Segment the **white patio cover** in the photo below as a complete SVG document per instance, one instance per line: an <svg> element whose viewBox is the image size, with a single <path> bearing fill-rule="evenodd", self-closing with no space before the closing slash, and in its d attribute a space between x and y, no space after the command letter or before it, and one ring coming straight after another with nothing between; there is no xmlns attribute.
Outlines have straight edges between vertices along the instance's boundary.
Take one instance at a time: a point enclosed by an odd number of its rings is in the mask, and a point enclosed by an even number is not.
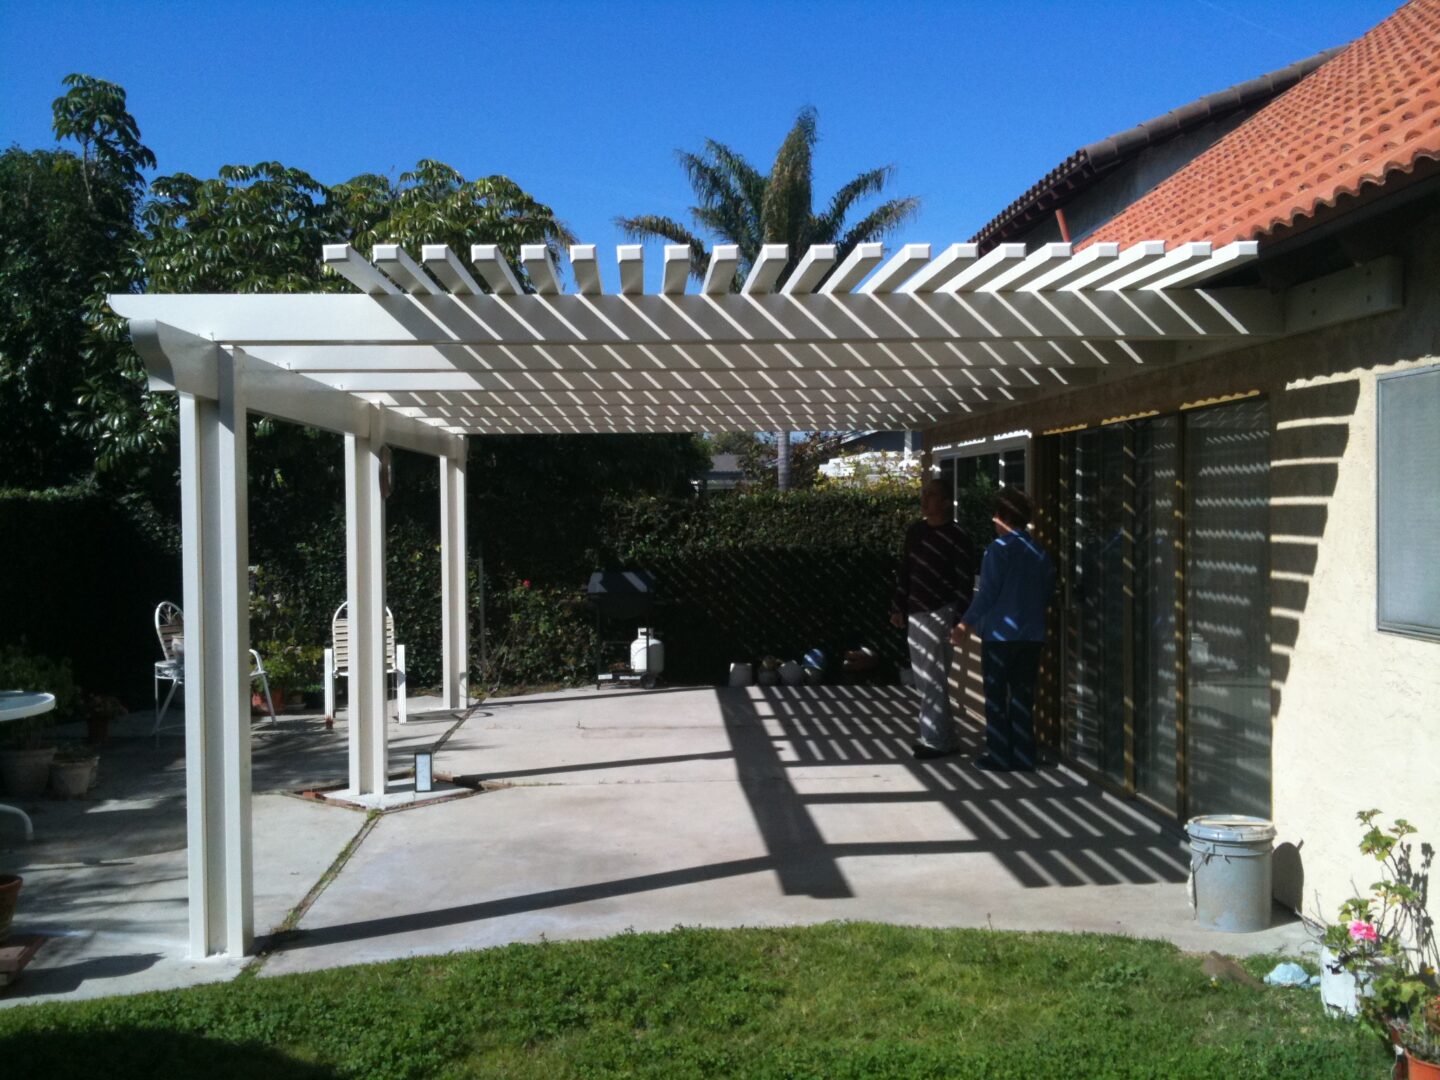
<svg viewBox="0 0 1440 1080"><path fill-rule="evenodd" d="M777 292L787 250L766 246L739 292L731 292L739 252L716 246L704 281L692 292L689 249L664 247L659 293L644 293L644 248L622 245L605 271L592 245L569 249L570 292L544 246L525 246L519 259L534 290L527 293L495 246L476 245L465 260L441 245L409 253L394 245L379 245L368 260L346 245L326 246L322 258L358 292L308 295L115 295L109 302L129 323L154 388L179 392L185 594L191 944L195 956L249 951L252 941L245 417L252 412L339 432L345 436L348 600L353 646L349 701L350 795L382 806L393 793L385 771L383 449L387 444L434 455L440 460L444 694L451 708L466 700L465 435L482 433L910 429L1156 368L1193 353L1323 323L1327 304L1253 288L1206 289L1206 283L1256 257L1256 245L1149 242L1124 249L1100 242L1074 254L1067 244L1001 245L981 256L973 245L953 244L934 258L928 244L906 244L886 262L879 244L862 244L837 266L834 247L812 247ZM1399 305L1399 270L1363 285L1364 302L1328 303L1349 317Z"/></svg>

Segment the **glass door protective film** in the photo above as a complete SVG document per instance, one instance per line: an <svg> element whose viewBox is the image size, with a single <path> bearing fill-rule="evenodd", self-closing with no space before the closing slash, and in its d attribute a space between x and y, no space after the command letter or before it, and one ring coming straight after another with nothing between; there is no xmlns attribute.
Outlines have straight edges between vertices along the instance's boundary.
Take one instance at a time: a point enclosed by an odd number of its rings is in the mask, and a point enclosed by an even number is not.
<svg viewBox="0 0 1440 1080"><path fill-rule="evenodd" d="M1271 696L1269 614L1269 551L1270 425L1268 402L1259 398L1185 415L1186 550L1186 813L1191 816L1212 813L1271 815Z"/></svg>
<svg viewBox="0 0 1440 1080"><path fill-rule="evenodd" d="M1062 568L1062 709L1067 757L1122 788L1176 814L1249 813L1268 817L1270 800L1270 693L1268 577L1270 426L1267 402L1255 400L1070 433L1060 437L1061 501L1058 537Z"/></svg>
<svg viewBox="0 0 1440 1080"><path fill-rule="evenodd" d="M1126 434L1121 424L1068 435L1070 496L1066 517L1066 675L1064 695L1068 755L1121 784L1125 783L1125 661L1124 608L1126 565Z"/></svg>
<svg viewBox="0 0 1440 1080"><path fill-rule="evenodd" d="M1134 423L1135 477L1134 614L1135 790L1169 810L1177 807L1180 646L1179 636L1180 552L1179 416L1169 416Z"/></svg>

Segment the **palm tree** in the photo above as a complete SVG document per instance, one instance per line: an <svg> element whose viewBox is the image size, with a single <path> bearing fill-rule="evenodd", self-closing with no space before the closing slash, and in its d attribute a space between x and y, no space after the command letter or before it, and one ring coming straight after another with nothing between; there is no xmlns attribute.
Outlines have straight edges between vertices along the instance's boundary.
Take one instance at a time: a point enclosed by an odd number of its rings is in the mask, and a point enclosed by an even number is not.
<svg viewBox="0 0 1440 1080"><path fill-rule="evenodd" d="M893 164L864 171L839 188L822 214L813 210L813 154L817 138L817 117L813 107L805 107L783 141L768 174L762 174L740 154L724 144L707 138L703 153L677 151L677 157L698 202L690 212L699 229L739 248L737 288L764 244L787 244L790 257L779 283L783 282L812 244L835 244L840 261L859 243L883 239L919 211L918 197L889 199L847 228L847 218L858 202L881 193L894 176ZM616 218L616 222L632 239L661 239L691 247L693 276L702 277L708 268L707 243L684 225L660 214Z"/></svg>
<svg viewBox="0 0 1440 1080"><path fill-rule="evenodd" d="M813 154L817 138L817 117L813 107L803 108L779 149L768 174L762 174L740 154L724 144L707 138L702 154L678 150L676 154L698 201L690 213L699 229L738 247L740 259L733 287L737 291L764 244L787 244L789 257L778 283L782 285L812 244L834 244L841 262L857 244L883 239L916 214L920 205L917 197L893 198L875 207L851 226L846 221L858 202L881 193L894 176L893 164L864 171L842 186L819 215L813 208ZM691 275L702 279L710 263L705 241L676 220L658 214L616 218L616 222L632 239L665 239L691 248ZM777 432L777 461L782 489L788 485L789 432Z"/></svg>

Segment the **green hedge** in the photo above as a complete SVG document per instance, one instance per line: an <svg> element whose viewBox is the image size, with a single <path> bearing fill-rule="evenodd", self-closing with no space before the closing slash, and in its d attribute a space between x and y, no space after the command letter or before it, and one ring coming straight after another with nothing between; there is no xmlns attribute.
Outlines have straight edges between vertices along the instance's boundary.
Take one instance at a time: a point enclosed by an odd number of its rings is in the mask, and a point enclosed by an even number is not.
<svg viewBox="0 0 1440 1080"><path fill-rule="evenodd" d="M809 649L820 648L835 662L843 650L867 643L892 662L900 660L904 641L887 620L904 527L917 516L916 498L910 493L873 495L858 490L736 493L698 501L636 500L610 506L604 547L613 568L643 568L655 573L671 606L658 621L666 644L667 674L676 681L718 682L724 679L730 662L771 655L799 660Z"/></svg>
<svg viewBox="0 0 1440 1080"><path fill-rule="evenodd" d="M919 510L914 492L832 490L663 498L551 489L531 493L499 490L477 480L470 495L472 655L479 656L479 553L484 552L487 636L492 669L477 676L476 685L578 683L593 677L594 619L582 600L585 582L593 569L648 569L658 576L669 605L656 620L667 649L667 677L674 682L723 682L729 663L773 654L788 660L818 646L835 662L844 649L868 643L890 663L903 659L903 637L888 625L888 607L903 531ZM24 640L32 652L71 660L77 682L87 690L115 694L135 708L149 703L151 666L158 655L151 619L159 599L181 600L177 529L152 511L86 489L44 493L0 493L0 646ZM345 595L344 518L339 506L312 509L287 536L282 515L253 531L252 641L328 645L331 615ZM433 493L420 489L388 506L387 598L407 653L411 688L434 686L440 681L440 566ZM988 498L982 491L962 502L962 515L981 530Z"/></svg>
<svg viewBox="0 0 1440 1080"><path fill-rule="evenodd" d="M902 658L903 640L888 624L888 607L904 526L917 516L914 493L835 491L729 494L704 499L633 497L581 501L548 491L523 504L481 493L470 499L472 634L479 631L479 603L474 576L478 552L485 552L485 617L491 667L477 682L509 686L584 682L593 677L594 619L583 601L584 584L593 569L648 569L658 575L668 606L656 620L667 648L667 677L676 682L722 682L731 661L771 655L796 659L817 646L835 660L845 648L868 643L892 663ZM344 594L344 520L337 517L288 550L275 548L261 562L251 620L254 640L327 641L332 611ZM411 687L434 685L439 679L440 612L438 547L433 523L389 515L386 595L407 650ZM632 628L612 627L623 638Z"/></svg>
<svg viewBox="0 0 1440 1080"><path fill-rule="evenodd" d="M163 599L180 600L178 537L174 529L143 506L116 500L87 487L32 492L0 490L0 647L24 645L28 653L70 661L76 683L88 690L116 694L132 707L143 707L152 697L153 662L160 657L152 619L155 606Z"/></svg>

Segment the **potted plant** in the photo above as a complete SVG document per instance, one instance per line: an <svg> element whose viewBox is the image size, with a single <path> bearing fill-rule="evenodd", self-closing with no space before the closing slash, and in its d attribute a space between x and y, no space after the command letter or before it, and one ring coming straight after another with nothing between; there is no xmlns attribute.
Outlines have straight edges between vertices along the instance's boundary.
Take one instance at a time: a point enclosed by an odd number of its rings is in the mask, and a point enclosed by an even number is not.
<svg viewBox="0 0 1440 1080"><path fill-rule="evenodd" d="M262 644L259 650L269 683L272 698L277 712L283 712L293 702L303 707L304 693L307 687L318 682L324 650L319 646L300 645L294 642L269 641ZM257 690L252 696L252 707L263 710L265 706L263 695Z"/></svg>
<svg viewBox="0 0 1440 1080"><path fill-rule="evenodd" d="M1375 823L1380 811L1370 810L1356 815L1366 829L1359 850L1380 864L1382 878L1371 886L1369 894L1350 898L1341 905L1339 922L1324 929L1322 939L1328 972L1350 974L1359 994L1355 1009L1363 1021L1406 1056L1409 1077L1440 1080L1440 947L1427 906L1429 873L1435 852L1430 844L1421 844L1418 861L1410 837L1417 831L1407 820L1397 819L1387 828Z"/></svg>
<svg viewBox="0 0 1440 1080"><path fill-rule="evenodd" d="M94 748L85 744L67 746L57 750L50 766L49 777L51 791L57 798L83 798L93 784L98 765L98 754Z"/></svg>
<svg viewBox="0 0 1440 1080"><path fill-rule="evenodd" d="M81 707L86 720L87 728L87 743L98 744L108 740L110 722L127 714L128 710L125 705L113 696L86 693L83 697Z"/></svg>
<svg viewBox="0 0 1440 1080"><path fill-rule="evenodd" d="M1392 1036L1405 1056L1408 1080L1440 1080L1440 995L1437 994L1392 1027Z"/></svg>
<svg viewBox="0 0 1440 1080"><path fill-rule="evenodd" d="M0 724L0 779L9 795L24 798L42 795L49 780L49 768L57 747L52 730L57 721L69 718L75 711L77 693L68 660L55 661L28 653L23 646L10 646L0 651L0 688L29 690L53 694L56 700L55 709L49 712Z"/></svg>

